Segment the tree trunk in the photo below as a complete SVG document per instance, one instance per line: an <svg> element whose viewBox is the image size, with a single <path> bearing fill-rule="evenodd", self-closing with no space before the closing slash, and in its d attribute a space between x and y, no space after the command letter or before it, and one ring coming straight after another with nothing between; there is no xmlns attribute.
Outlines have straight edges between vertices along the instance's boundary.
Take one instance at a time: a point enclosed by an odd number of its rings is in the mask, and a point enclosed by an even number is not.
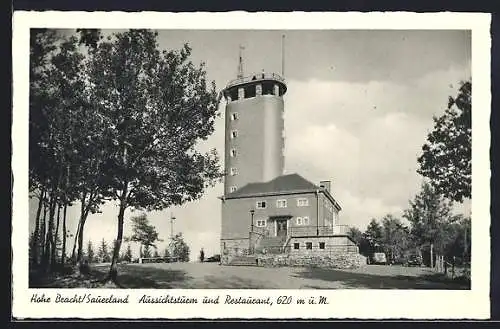
<svg viewBox="0 0 500 329"><path fill-rule="evenodd" d="M78 246L77 259L77 263L78 263L82 260L83 252L83 245L84 233L83 235L84 230L84 226L87 218L88 212L85 212L82 217L80 223L81 223L80 227L80 231L78 237Z"/></svg>
<svg viewBox="0 0 500 329"><path fill-rule="evenodd" d="M39 201L37 210L36 215L35 229L34 234L33 247L34 263L38 265L39 261L39 249L40 227L40 218L41 212L43 205L43 200L45 195L45 191L43 189L40 193Z"/></svg>
<svg viewBox="0 0 500 329"><path fill-rule="evenodd" d="M88 205L86 202L86 199L87 193L82 194L81 203L80 218L77 233L75 237L75 245L73 249L73 253L72 256L74 260L76 242L78 242L78 247L77 252L76 263L80 262L82 258L83 248L83 234L85 222L87 218L89 210L89 206L91 199L92 196L90 196Z"/></svg>
<svg viewBox="0 0 500 329"><path fill-rule="evenodd" d="M53 235L54 227L55 205L55 201L53 197L51 195L49 206L49 221L45 244L45 251L44 255L43 264L45 270L49 270L51 266L50 261L51 255L51 251L54 247L54 242Z"/></svg>
<svg viewBox="0 0 500 329"><path fill-rule="evenodd" d="M464 245L463 260L464 265L468 260L468 230L466 225L465 223L464 232Z"/></svg>
<svg viewBox="0 0 500 329"><path fill-rule="evenodd" d="M431 243L430 246L430 266L433 270L434 267L433 248L433 243Z"/></svg>
<svg viewBox="0 0 500 329"><path fill-rule="evenodd" d="M45 245L46 225L46 218L48 205L47 204L47 200L44 200L43 207L43 216L41 225L40 240L39 245L41 248L40 252L39 250L40 262L43 263L43 257L45 253Z"/></svg>
<svg viewBox="0 0 500 329"><path fill-rule="evenodd" d="M62 251L61 262L64 266L65 263L66 257L66 239L67 231L66 224L67 208L67 204L64 205L63 216L63 227L62 246Z"/></svg>
<svg viewBox="0 0 500 329"><path fill-rule="evenodd" d="M127 205L128 197L128 182L125 178L122 187L122 193L120 197L120 205L118 217L118 224L117 237L114 244L113 254L109 274L108 279L116 283L117 279L118 270L117 269L117 263L122 242L123 237L123 233L124 215ZM126 168L127 164L127 147L125 144L123 155L123 162Z"/></svg>
<svg viewBox="0 0 500 329"><path fill-rule="evenodd" d="M55 251L56 245L54 233L55 231L55 220L56 212L57 200L54 200L54 202L50 210L49 222L48 233L50 234L50 238L48 240L49 244L50 242L50 247L47 253L48 260L50 265L50 269L52 270L54 265L55 265L52 261L52 253L54 249Z"/></svg>
<svg viewBox="0 0 500 329"><path fill-rule="evenodd" d="M51 252L51 262L52 264L56 264L57 260L56 261L57 249L57 244L59 232L60 220L60 212L61 208L62 208L60 204L57 204L56 207L57 207L56 226L55 232L54 235L54 247Z"/></svg>
<svg viewBox="0 0 500 329"><path fill-rule="evenodd" d="M66 252L67 234L66 219L67 219L68 195L66 194L64 199L63 222L62 248L61 257L61 262L63 266L66 261ZM70 184L70 163L68 162L69 158L66 162L66 168L65 187L65 191L67 194ZM71 149L72 147L72 133L70 130L69 137L69 143L68 148ZM71 130L71 115L69 118L70 122L69 126Z"/></svg>
<svg viewBox="0 0 500 329"><path fill-rule="evenodd" d="M125 213L126 206L125 202L127 194L127 188L125 188L122 199L120 202L120 207L118 217L118 226L117 237L115 241L109 275L108 279L113 280L111 281L116 282L118 272L117 269L117 263L120 250L122 242L123 236L124 213Z"/></svg>
<svg viewBox="0 0 500 329"><path fill-rule="evenodd" d="M76 264L76 249L78 241L78 237L80 233L81 225L81 221L79 221L78 224L77 230L75 234L74 241L74 243L71 258L72 262L75 262Z"/></svg>

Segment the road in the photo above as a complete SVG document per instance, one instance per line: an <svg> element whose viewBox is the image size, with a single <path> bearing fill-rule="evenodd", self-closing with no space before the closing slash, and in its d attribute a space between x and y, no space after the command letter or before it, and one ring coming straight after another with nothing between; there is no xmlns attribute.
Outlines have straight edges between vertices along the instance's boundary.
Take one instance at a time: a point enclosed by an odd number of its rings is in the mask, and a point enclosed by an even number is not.
<svg viewBox="0 0 500 329"><path fill-rule="evenodd" d="M175 263L163 264L135 264L119 265L119 284L121 288L204 289L322 289L469 289L469 287L457 283L445 282L427 268L375 265L370 265L358 269L340 270L316 268L289 267L273 268L238 266L222 266L217 263ZM97 272L106 271L108 267L94 267Z"/></svg>

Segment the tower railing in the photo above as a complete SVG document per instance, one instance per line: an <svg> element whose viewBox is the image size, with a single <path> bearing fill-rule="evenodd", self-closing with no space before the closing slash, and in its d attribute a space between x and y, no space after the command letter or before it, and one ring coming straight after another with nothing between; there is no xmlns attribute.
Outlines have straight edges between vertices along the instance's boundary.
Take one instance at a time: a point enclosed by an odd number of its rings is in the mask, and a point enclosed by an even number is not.
<svg viewBox="0 0 500 329"><path fill-rule="evenodd" d="M226 89L227 88L232 87L232 86L249 82L263 80L275 80L279 81L283 83L285 82L285 79L279 75L275 73L256 73L246 77L234 79L228 82Z"/></svg>

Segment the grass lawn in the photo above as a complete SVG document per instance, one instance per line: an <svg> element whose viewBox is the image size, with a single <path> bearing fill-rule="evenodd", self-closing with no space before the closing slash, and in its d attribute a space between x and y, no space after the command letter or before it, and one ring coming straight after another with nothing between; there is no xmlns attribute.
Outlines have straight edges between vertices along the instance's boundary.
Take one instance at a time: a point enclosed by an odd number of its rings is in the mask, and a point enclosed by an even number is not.
<svg viewBox="0 0 500 329"><path fill-rule="evenodd" d="M70 288L74 287L91 288L149 288L172 289L275 289L470 289L470 283L450 280L425 268L375 265L369 265L364 268L343 270L316 268L292 267L271 268L239 266L222 266L215 263L160 263L156 264L123 264L119 266L118 284L108 283L103 285L109 266L93 265L90 274L84 277L73 274L57 275L41 278L35 275L30 280L30 287Z"/></svg>

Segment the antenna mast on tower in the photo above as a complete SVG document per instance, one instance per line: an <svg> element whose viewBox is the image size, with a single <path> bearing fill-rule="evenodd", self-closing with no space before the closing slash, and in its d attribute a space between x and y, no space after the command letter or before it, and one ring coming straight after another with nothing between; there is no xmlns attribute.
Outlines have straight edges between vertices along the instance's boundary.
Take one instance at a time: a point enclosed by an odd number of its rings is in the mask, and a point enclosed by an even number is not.
<svg viewBox="0 0 500 329"><path fill-rule="evenodd" d="M285 36L283 33L282 38L282 73L281 71L283 79L284 78L285 70Z"/></svg>
<svg viewBox="0 0 500 329"><path fill-rule="evenodd" d="M239 59L238 72L237 77L239 78L243 78L243 62L242 51L245 49L244 46L240 45L239 48Z"/></svg>

